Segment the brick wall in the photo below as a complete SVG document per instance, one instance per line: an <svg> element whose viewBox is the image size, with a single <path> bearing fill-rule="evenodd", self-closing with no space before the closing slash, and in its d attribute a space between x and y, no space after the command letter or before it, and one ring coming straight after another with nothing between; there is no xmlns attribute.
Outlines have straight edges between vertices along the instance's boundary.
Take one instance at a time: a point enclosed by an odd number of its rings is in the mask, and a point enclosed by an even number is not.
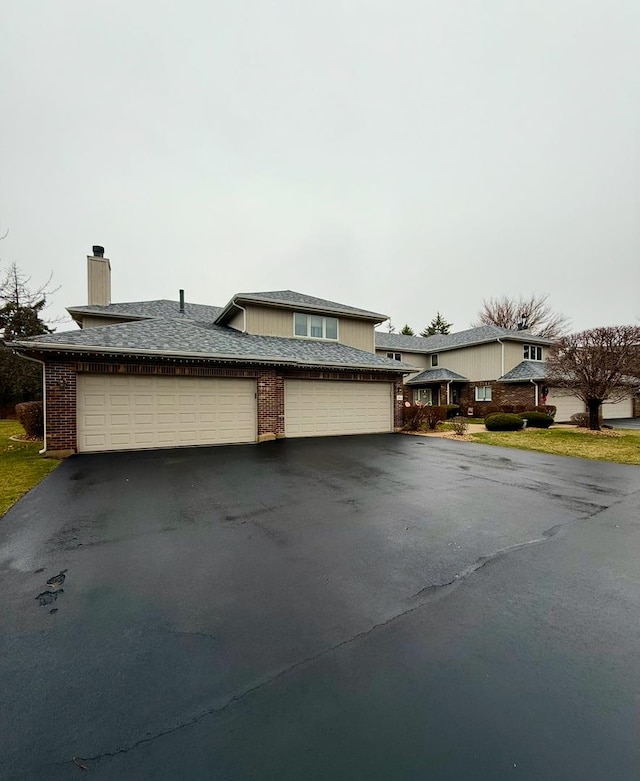
<svg viewBox="0 0 640 781"><path fill-rule="evenodd" d="M523 405L533 407L535 403L535 386L530 383L506 383L493 382L489 383L471 383L467 386L462 387L460 393L460 404L462 412L466 413L469 407L474 409L473 417L484 417L486 408L499 406L504 404L515 405ZM492 400L485 402L475 400L475 386L489 384L492 390Z"/></svg>
<svg viewBox="0 0 640 781"><path fill-rule="evenodd" d="M45 378L46 410L46 447L48 451L76 451L76 364L71 362L46 363Z"/></svg>
<svg viewBox="0 0 640 781"><path fill-rule="evenodd" d="M402 398L403 386L399 375L370 372L350 372L311 370L304 371L275 368L239 367L214 367L202 365L187 365L92 362L60 362L46 363L46 447L49 452L59 452L63 454L77 451L77 434L76 425L77 403L76 380L77 373L131 374L144 375L252 378L256 379L258 441L283 437L285 433L284 387L286 378L371 382L393 382L394 401L393 414L395 428L401 428L403 402Z"/></svg>

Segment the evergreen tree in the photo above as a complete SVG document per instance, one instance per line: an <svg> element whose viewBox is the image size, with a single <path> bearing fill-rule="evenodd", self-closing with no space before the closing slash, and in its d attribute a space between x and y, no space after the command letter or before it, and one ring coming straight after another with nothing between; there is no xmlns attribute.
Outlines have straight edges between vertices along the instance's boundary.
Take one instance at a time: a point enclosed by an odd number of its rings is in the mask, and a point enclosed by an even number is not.
<svg viewBox="0 0 640 781"><path fill-rule="evenodd" d="M33 292L29 288L29 280L13 262L0 280L0 406L5 414L12 411L12 407L18 402L42 398L42 370L38 365L17 356L7 344L15 340L52 332L41 318L42 313L46 305L46 297L51 278L42 286Z"/></svg>
<svg viewBox="0 0 640 781"><path fill-rule="evenodd" d="M405 324L401 330L400 333L404 335L407 335L414 336L415 334L412 328L407 324Z"/></svg>
<svg viewBox="0 0 640 781"><path fill-rule="evenodd" d="M438 334L443 334L445 335L450 333L450 329L453 324L446 321L441 315L438 310L437 315L425 329L421 332L421 336L424 337L432 336Z"/></svg>

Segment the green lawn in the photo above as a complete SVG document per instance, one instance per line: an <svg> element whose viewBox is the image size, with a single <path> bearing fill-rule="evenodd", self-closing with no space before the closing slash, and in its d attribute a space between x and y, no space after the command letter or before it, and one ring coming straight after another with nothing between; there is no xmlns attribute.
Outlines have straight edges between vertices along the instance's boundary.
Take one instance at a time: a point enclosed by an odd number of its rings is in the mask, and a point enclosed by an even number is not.
<svg viewBox="0 0 640 781"><path fill-rule="evenodd" d="M617 437L589 434L583 430L553 428L548 430L538 429L529 429L513 432L479 432L472 434L474 441L486 444L581 458L606 461L624 464L640 465L640 431L620 430L621 436Z"/></svg>
<svg viewBox="0 0 640 781"><path fill-rule="evenodd" d="M58 465L59 461L41 457L38 452L42 447L42 442L16 442L9 440L10 436L24 433L22 426L17 421L5 420L0 420L0 517L27 492L38 483Z"/></svg>

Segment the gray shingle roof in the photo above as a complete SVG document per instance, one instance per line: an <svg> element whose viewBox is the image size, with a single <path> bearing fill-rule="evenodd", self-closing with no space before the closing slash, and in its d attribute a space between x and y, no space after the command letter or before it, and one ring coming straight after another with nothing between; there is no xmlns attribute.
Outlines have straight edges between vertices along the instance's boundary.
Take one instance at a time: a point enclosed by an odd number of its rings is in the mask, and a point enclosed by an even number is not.
<svg viewBox="0 0 640 781"><path fill-rule="evenodd" d="M519 331L507 329L492 325L487 325L447 335L440 334L428 337L415 337L376 331L375 339L376 347L380 349L390 349L409 352L432 353L495 341L499 338L521 342L548 345L554 344L552 340L536 336L527 331Z"/></svg>
<svg viewBox="0 0 640 781"><path fill-rule="evenodd" d="M519 363L519 364L498 379L502 382L527 382L530 380L545 380L546 363L542 362L530 361L526 360Z"/></svg>
<svg viewBox="0 0 640 781"><path fill-rule="evenodd" d="M14 342L11 346L36 352L56 350L102 354L189 357L196 359L240 361L246 363L289 364L305 366L331 366L354 369L371 369L399 373L408 373L411 368L397 361L335 342L305 339L248 335L231 328L175 318L154 318L151 319L45 335Z"/></svg>
<svg viewBox="0 0 640 781"><path fill-rule="evenodd" d="M70 313L89 314L108 316L119 316L135 318L170 317L183 318L212 323L222 311L221 307L189 303L185 303L185 312L183 316L179 311L179 302L164 299L147 301L114 303L106 306L88 305L67 307Z"/></svg>
<svg viewBox="0 0 640 781"><path fill-rule="evenodd" d="M412 378L405 384L410 385L414 385L442 381L457 381L468 382L468 378L446 368L436 368L426 370Z"/></svg>
<svg viewBox="0 0 640 781"><path fill-rule="evenodd" d="M278 304L293 308L301 308L341 314L352 315L375 320L379 322L387 319L386 315L342 304L289 290L282 291L271 291L236 294L226 307L225 311L232 306L234 301L244 301L269 304Z"/></svg>

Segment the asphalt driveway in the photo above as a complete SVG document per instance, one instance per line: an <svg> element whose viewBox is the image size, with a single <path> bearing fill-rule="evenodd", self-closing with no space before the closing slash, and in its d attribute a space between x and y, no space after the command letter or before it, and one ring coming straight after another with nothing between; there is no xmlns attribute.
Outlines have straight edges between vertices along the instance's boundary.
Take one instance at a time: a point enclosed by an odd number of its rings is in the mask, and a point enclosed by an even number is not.
<svg viewBox="0 0 640 781"><path fill-rule="evenodd" d="M102 779L435 779L625 779L638 777L640 700L640 469L420 437L384 435L273 442L266 445L72 457L0 520L0 778L41 779L93 778ZM62 585L46 585L56 575Z"/></svg>

